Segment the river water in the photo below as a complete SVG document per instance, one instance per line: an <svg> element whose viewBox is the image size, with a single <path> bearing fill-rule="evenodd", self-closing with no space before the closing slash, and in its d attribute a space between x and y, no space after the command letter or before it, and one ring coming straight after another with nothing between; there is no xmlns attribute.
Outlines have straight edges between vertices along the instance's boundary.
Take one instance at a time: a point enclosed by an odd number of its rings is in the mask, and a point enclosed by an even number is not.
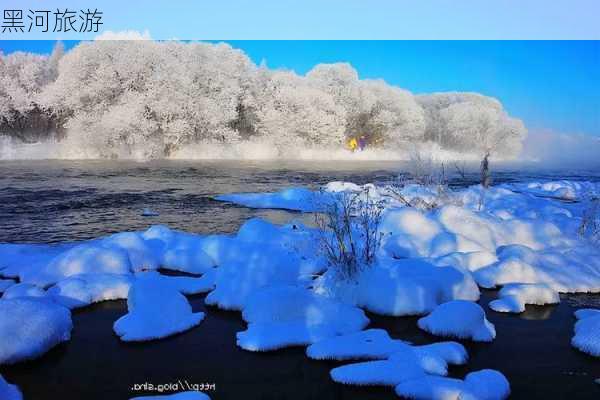
<svg viewBox="0 0 600 400"><path fill-rule="evenodd" d="M403 163L354 163L176 162L135 163L111 161L93 162L28 161L24 162L0 162L0 242L23 243L51 243L89 239L116 232L144 229L153 224L166 224L172 228L199 233L235 232L247 218L259 216L278 222L307 217L297 213L269 210L252 210L211 200L213 195L232 192L271 191L291 186L312 187L335 180L359 183L392 181L408 169ZM336 363L309 361L298 348L268 353L250 353L235 347L235 333L246 328L239 314L205 307L202 295L190 299L195 310L204 310L208 316L197 328L164 340L140 344L127 344L119 341L112 331L112 323L126 312L126 301L105 302L73 312L74 328L72 340L55 348L38 360L0 368L0 372L9 381L19 385L28 399L125 399L150 392L131 390L144 383L161 384L183 382L216 384L216 390L207 392L215 399L395 399L392 388L355 388L332 383L327 374ZM450 376L461 377L471 371L486 368L498 369L508 377L515 399L600 399L600 385L593 382L600 377L600 361L575 350L570 345L574 321L573 312L577 308L600 305L599 295L564 296L559 306L529 307L519 316L487 312L499 335L491 344L466 343L471 359L465 367L451 368ZM549 179L580 179L600 181L600 171L552 171L529 166L494 166L495 183ZM419 343L427 343L441 340L418 330L415 318L392 318L370 315L371 326L385 328L395 337ZM480 304L485 308L496 292L484 291ZM161 213L155 217L144 217L140 214L145 207ZM477 180L476 166L472 166L467 183ZM450 177L450 185L461 186L465 181Z"/></svg>

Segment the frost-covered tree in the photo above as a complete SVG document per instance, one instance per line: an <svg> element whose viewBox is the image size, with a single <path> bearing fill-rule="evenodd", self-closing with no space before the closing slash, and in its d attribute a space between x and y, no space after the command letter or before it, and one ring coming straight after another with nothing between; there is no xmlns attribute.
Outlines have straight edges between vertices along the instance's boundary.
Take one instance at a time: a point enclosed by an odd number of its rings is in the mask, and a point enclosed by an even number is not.
<svg viewBox="0 0 600 400"><path fill-rule="evenodd" d="M368 146L405 151L415 143L429 141L451 150L485 153L490 150L495 157L517 154L526 131L521 121L510 117L497 100L474 93L442 93L418 96L379 80L361 80L353 67L346 63L317 65L305 75L254 65L244 53L225 44L136 41L97 41L82 43L66 53L60 43L49 57L20 52L0 57L0 133L24 140L34 140L55 131L65 133L63 139L88 152L88 157L121 157L154 158L166 157L190 144L229 143L259 140L283 148L294 146L320 146L326 148L341 148L347 138L365 135Z"/></svg>
<svg viewBox="0 0 600 400"><path fill-rule="evenodd" d="M423 106L427 120L426 139L438 143L447 148L458 150L468 149L477 152L482 156L488 152L494 154L504 156L516 155L520 150L522 141L526 133L526 129L520 120L510 117L504 110L500 102L495 99L474 93L439 93L418 96L419 103Z"/></svg>

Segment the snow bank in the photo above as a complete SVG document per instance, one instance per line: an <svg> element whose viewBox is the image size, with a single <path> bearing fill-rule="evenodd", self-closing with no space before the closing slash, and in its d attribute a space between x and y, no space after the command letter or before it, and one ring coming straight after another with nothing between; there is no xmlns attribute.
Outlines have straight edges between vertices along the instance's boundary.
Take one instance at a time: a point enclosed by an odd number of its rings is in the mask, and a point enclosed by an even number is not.
<svg viewBox="0 0 600 400"><path fill-rule="evenodd" d="M525 304L543 305L548 304L556 304L560 302L559 294L546 284L526 284L517 283L505 285L499 292L499 299L490 302L489 307L493 310L499 312L505 312L520 313L525 311Z"/></svg>
<svg viewBox="0 0 600 400"><path fill-rule="evenodd" d="M186 298L177 289L175 284L168 284L166 280L157 274L149 274L144 277L136 280L131 287L128 297L128 313L116 321L113 326L115 333L124 341L142 341L163 338L192 328L200 323L204 317L204 312L192 313L192 309Z"/></svg>
<svg viewBox="0 0 600 400"><path fill-rule="evenodd" d="M129 399L131 400L191 400L210 400L209 396L201 392L197 391L189 391L168 395L146 396L137 397Z"/></svg>
<svg viewBox="0 0 600 400"><path fill-rule="evenodd" d="M18 298L16 299L0 300L0 338L0 364L10 364L40 356L59 343L69 340L72 327L71 315L68 309L56 304L31 298Z"/></svg>
<svg viewBox="0 0 600 400"><path fill-rule="evenodd" d="M237 333L237 343L242 349L253 351L267 351L289 346L307 345L329 337L358 331L364 328L369 322L363 311L358 308L328 299L322 296L317 295L306 289L289 286L280 286L262 289L249 297L241 315L248 324L248 330Z"/></svg>
<svg viewBox="0 0 600 400"><path fill-rule="evenodd" d="M7 400L22 400L22 394L17 386L10 384L4 379L2 375L0 375L0 399Z"/></svg>
<svg viewBox="0 0 600 400"><path fill-rule="evenodd" d="M600 310L594 309L582 309L575 312L575 315L578 320L575 326L575 334L571 341L572 345L581 351L596 357L600 357Z"/></svg>
<svg viewBox="0 0 600 400"><path fill-rule="evenodd" d="M418 320L418 327L434 335L455 337L461 339L470 339L476 341L482 341L486 342L491 341L495 338L496 334L494 325L489 322L485 317L485 312L479 305L473 302L461 300L455 300L442 304L435 308L431 314Z"/></svg>
<svg viewBox="0 0 600 400"><path fill-rule="evenodd" d="M395 389L396 394L401 397L420 400L501 400L507 398L510 393L510 386L504 375L497 371L486 369L474 372L468 374L464 381L457 379L432 376L426 376L419 379L410 380L399 384Z"/></svg>

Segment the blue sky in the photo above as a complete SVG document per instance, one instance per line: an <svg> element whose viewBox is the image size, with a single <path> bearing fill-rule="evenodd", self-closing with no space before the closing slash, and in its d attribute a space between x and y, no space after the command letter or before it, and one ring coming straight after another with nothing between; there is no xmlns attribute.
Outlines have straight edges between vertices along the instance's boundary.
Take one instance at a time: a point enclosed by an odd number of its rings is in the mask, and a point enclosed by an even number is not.
<svg viewBox="0 0 600 400"><path fill-rule="evenodd" d="M242 49L258 64L264 59L270 68L287 68L303 74L319 62L350 62L358 71L361 78L378 78L416 93L443 91L474 91L498 98L512 115L522 118L530 130L546 130L565 133L581 133L600 136L600 41L228 41L232 46ZM6 53L18 50L48 53L54 45L54 41L0 41L0 49ZM66 42L68 48L74 46L78 42Z"/></svg>

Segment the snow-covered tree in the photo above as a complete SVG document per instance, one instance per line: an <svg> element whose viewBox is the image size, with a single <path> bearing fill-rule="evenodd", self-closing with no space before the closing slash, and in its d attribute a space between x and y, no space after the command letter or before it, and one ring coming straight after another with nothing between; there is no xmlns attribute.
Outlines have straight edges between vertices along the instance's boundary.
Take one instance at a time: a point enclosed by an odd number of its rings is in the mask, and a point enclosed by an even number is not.
<svg viewBox="0 0 600 400"><path fill-rule="evenodd" d="M348 63L318 64L304 76L291 71L272 70L263 65L257 67L243 52L225 44L147 41L107 41L83 42L66 53L60 43L49 57L19 52L0 56L0 132L28 141L37 130L39 137L56 130L66 133L64 139L88 150L91 157L122 157L155 158L165 157L190 144L223 143L258 140L283 148L291 146L316 146L340 148L349 137L366 136L368 146L395 149L406 148L407 143L434 142L444 148L505 156L517 154L526 131L521 121L510 117L497 100L474 93L441 93L418 96L380 80L361 80L356 70Z"/></svg>

